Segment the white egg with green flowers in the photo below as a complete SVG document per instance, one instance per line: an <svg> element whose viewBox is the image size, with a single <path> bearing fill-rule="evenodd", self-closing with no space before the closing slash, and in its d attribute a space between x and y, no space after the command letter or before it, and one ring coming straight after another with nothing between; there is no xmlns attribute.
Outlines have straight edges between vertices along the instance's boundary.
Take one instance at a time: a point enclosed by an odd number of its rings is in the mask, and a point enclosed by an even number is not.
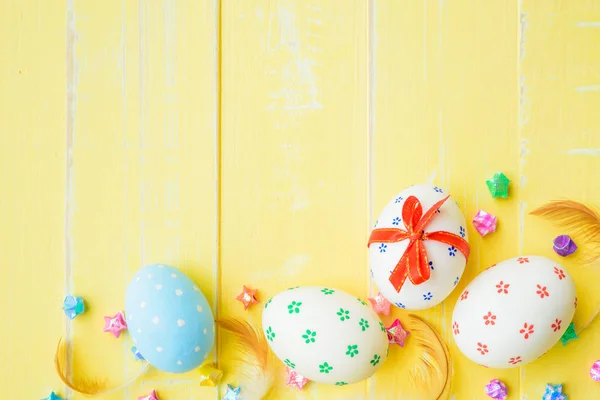
<svg viewBox="0 0 600 400"><path fill-rule="evenodd" d="M305 286L288 289L278 294L266 302L262 317L262 324L268 343L275 355L288 366L307 378L316 382L341 386L361 381L370 377L378 370L387 358L388 350L388 341L385 327L376 313L361 299L341 290L329 287Z"/></svg>

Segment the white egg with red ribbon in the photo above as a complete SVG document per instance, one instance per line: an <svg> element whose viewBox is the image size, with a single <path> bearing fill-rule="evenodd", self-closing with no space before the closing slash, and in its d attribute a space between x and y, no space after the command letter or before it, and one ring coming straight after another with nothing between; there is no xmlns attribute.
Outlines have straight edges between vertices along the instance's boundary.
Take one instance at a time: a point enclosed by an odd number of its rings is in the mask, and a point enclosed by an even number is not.
<svg viewBox="0 0 600 400"><path fill-rule="evenodd" d="M411 310L420 310L432 307L440 303L449 296L462 277L470 251L465 218L457 203L441 187L425 184L420 184L404 189L391 199L383 209L369 238L369 260L372 277L384 297L398 307Z"/></svg>

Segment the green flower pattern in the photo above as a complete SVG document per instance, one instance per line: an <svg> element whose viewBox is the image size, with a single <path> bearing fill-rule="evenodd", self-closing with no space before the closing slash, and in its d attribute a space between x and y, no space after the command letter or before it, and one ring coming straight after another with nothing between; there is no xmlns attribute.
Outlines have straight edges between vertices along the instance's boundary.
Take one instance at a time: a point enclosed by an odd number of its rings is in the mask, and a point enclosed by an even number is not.
<svg viewBox="0 0 600 400"><path fill-rule="evenodd" d="M266 332L267 338L268 340L272 342L274 339L276 335L273 331L272 329L273 328L269 326Z"/></svg>
<svg viewBox="0 0 600 400"><path fill-rule="evenodd" d="M268 300L265 304L264 308L267 309L267 308L270 304L272 302L272 298Z"/></svg>
<svg viewBox="0 0 600 400"><path fill-rule="evenodd" d="M299 313L300 311L300 307L302 306L302 302L291 301L293 302L287 306L289 314Z"/></svg>
<svg viewBox="0 0 600 400"><path fill-rule="evenodd" d="M370 327L368 321L362 318L361 319L359 322L359 325L361 328L363 332Z"/></svg>
<svg viewBox="0 0 600 400"><path fill-rule="evenodd" d="M299 288L299 286L295 286L297 287L291 287L286 290L293 290Z"/></svg>
<svg viewBox="0 0 600 400"><path fill-rule="evenodd" d="M370 364L374 367L378 364L379 364L381 357L379 355L375 354L370 362Z"/></svg>
<svg viewBox="0 0 600 400"><path fill-rule="evenodd" d="M341 308L340 308L337 314L340 318L340 321L350 320L350 312Z"/></svg>
<svg viewBox="0 0 600 400"><path fill-rule="evenodd" d="M319 365L320 373L322 373L329 374L333 369L332 365L331 367L327 362L322 363L324 364Z"/></svg>
<svg viewBox="0 0 600 400"><path fill-rule="evenodd" d="M351 356L349 357L354 358L354 356L359 354L358 347L358 345L348 345L347 347L348 349L346 353L346 355Z"/></svg>
<svg viewBox="0 0 600 400"><path fill-rule="evenodd" d="M335 293L335 290L327 288L324 288L320 291L326 295L330 295Z"/></svg>
<svg viewBox="0 0 600 400"><path fill-rule="evenodd" d="M304 339L306 344L314 343L315 342L316 332L307 329L305 334L302 335L303 340Z"/></svg>
<svg viewBox="0 0 600 400"><path fill-rule="evenodd" d="M295 363L291 362L289 359L285 359L284 362L288 367L294 369L296 367Z"/></svg>
<svg viewBox="0 0 600 400"><path fill-rule="evenodd" d="M380 320L379 322L380 328L382 332L386 332L386 330L384 325Z"/></svg>
<svg viewBox="0 0 600 400"><path fill-rule="evenodd" d="M367 306L367 303L362 300L363 299L358 298L357 299L363 306Z"/></svg>
<svg viewBox="0 0 600 400"><path fill-rule="evenodd" d="M347 382L339 381L341 382L336 382L335 385L338 386L344 386L348 384Z"/></svg>

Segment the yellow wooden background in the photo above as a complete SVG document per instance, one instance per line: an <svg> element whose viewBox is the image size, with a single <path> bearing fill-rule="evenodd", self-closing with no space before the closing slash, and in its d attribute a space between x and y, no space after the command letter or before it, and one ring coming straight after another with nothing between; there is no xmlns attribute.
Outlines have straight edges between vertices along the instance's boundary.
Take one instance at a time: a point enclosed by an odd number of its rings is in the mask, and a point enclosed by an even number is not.
<svg viewBox="0 0 600 400"><path fill-rule="evenodd" d="M485 399L484 384L496 376L509 384L512 399L540 399L546 382L563 382L571 400L600 399L600 385L587 377L589 365L600 356L600 326L594 323L578 342L556 347L539 361L518 370L485 370L460 355L449 334L452 305L467 282L492 263L521 254L535 253L559 259L551 250L551 239L562 231L527 214L532 208L557 197L600 203L600 2L592 0L311 0L51 0L0 0L0 344L0 396L17 399L41 399L54 390L63 397L82 399L64 390L53 371L52 356L59 336L75 340L72 369L118 382L136 372L129 336L117 340L102 331L103 317L122 309L126 285L133 273L144 264L159 262L176 265L198 282L219 316L234 315L260 321L261 306L246 312L235 298L244 283L258 289L261 301L292 285L317 284L338 287L365 298L377 290L369 280L366 243L370 228L384 204L399 190L413 183L432 182L450 189L469 221L480 207L499 216L499 231L483 239L469 226L474 252L458 288L444 304L421 314L438 327L451 346L453 361L453 400ZM301 394L289 389L285 399L410 399L407 376L416 355L410 342L404 350L392 347L390 359L371 380L342 388L311 384ZM173 375L152 371L127 389L104 398L130 400L156 387L162 399L220 399L215 388L199 388L197 373ZM561 260L576 279L580 301L575 323L584 322L600 302L599 270L581 269L575 259ZM485 179L502 170L513 181L509 200L493 200L485 188ZM72 322L59 309L66 293L84 296L89 310ZM226 372L231 368L232 348L221 334L212 356ZM232 373L223 382L238 383Z"/></svg>

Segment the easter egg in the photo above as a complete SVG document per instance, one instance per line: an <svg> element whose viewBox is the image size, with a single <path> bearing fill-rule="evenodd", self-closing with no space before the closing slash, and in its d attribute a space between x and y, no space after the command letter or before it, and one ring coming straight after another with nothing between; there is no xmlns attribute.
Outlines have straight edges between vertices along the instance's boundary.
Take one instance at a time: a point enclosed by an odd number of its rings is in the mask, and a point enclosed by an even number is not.
<svg viewBox="0 0 600 400"><path fill-rule="evenodd" d="M274 354L288 366L308 379L316 382L341 386L363 380L374 374L387 358L388 344L387 334L383 324L375 312L361 299L338 289L323 287L306 286L289 289L276 295L265 304L262 319L262 324L268 343Z"/></svg>
<svg viewBox="0 0 600 400"><path fill-rule="evenodd" d="M155 264L144 267L136 273L126 291L125 311L129 332L139 352L149 363L158 369L166 372L183 373L198 367L207 357L213 347L215 326L212 311L205 297L196 284L180 270L163 264Z"/></svg>
<svg viewBox="0 0 600 400"><path fill-rule="evenodd" d="M451 293L463 274L467 259L464 253L469 247L465 219L458 205L452 198L448 198L441 206L438 211L432 210L433 214L428 215L427 211L433 208L435 204L449 195L439 187L425 184L420 184L405 189L392 198L383 209L372 232L369 247L369 260L372 278L383 296L390 302L403 309L418 310L430 308L440 303ZM400 241L388 242L380 239L397 235L411 236L410 231L417 228L419 232L414 232L420 243L411 244L412 239L408 237ZM420 268L416 261L417 246L422 246L426 254L426 260L420 252L417 257L421 260ZM405 269L399 264L406 252L410 266ZM395 279L403 276L405 280L399 289L391 282ZM410 198L416 198L422 213L412 210L416 203Z"/></svg>
<svg viewBox="0 0 600 400"><path fill-rule="evenodd" d="M565 269L555 262L547 258L538 256L527 256L509 259L489 268L477 276L465 289L457 301L453 312L452 323L453 337L460 351L468 358L478 364L492 368L503 368L520 367L539 358L551 348L561 337L572 320L576 305L576 294L574 282Z"/></svg>

